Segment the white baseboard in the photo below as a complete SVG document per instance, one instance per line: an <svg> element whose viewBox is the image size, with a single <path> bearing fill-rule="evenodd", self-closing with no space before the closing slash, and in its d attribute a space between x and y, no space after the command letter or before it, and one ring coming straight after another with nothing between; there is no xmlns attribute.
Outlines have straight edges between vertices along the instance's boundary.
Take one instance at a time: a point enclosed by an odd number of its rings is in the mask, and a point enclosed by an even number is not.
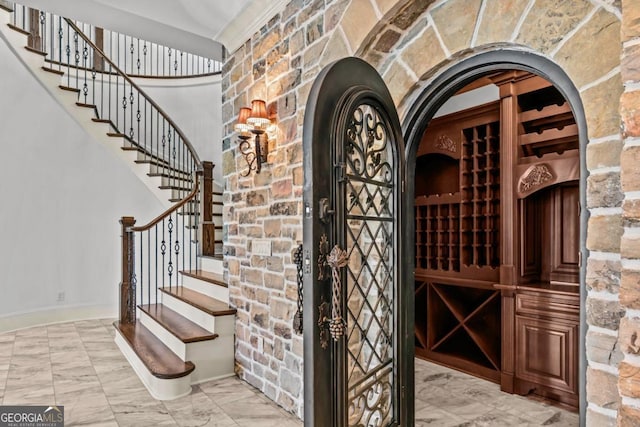
<svg viewBox="0 0 640 427"><path fill-rule="evenodd" d="M113 305L88 305L84 306L69 306L43 309L29 312L10 314L6 316L0 316L0 333L32 327L73 321L103 318L111 318L116 319L118 315L117 307Z"/></svg>

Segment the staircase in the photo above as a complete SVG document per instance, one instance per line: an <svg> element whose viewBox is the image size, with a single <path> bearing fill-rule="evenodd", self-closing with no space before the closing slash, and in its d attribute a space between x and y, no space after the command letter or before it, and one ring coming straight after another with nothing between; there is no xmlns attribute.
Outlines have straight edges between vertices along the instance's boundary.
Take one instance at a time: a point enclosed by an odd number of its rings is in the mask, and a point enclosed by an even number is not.
<svg viewBox="0 0 640 427"><path fill-rule="evenodd" d="M228 289L222 277L222 260L214 257L200 257L201 269L191 272L182 270L183 285L170 288L160 288L161 296L159 302L138 305L139 319L133 323L115 322L117 344L151 394L156 398L162 400L174 399L190 393L192 384L233 375L234 371L234 349L235 309L230 308Z"/></svg>
<svg viewBox="0 0 640 427"><path fill-rule="evenodd" d="M107 147L130 166L136 175L168 209L147 225L135 226L135 218L122 217L122 280L120 284L120 317L115 323L117 344L151 394L159 400L173 399L189 394L193 384L234 374L234 351L235 309L230 307L228 289L222 274L221 240L216 238L222 227L222 195L212 179L213 164L200 161L192 146L172 120L70 20L36 11L43 28L54 35L67 28L67 59L74 58L75 64L62 61L63 45L58 47L58 61L52 60L53 54L41 50L28 44L34 34L13 24L12 10L0 3L0 35L28 70L95 140Z"/></svg>

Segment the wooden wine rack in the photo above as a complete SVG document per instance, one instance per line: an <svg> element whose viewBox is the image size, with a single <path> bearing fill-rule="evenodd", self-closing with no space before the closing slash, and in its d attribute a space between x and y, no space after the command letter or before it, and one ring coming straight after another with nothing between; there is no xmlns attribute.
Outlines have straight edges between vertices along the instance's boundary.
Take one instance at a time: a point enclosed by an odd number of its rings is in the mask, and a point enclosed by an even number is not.
<svg viewBox="0 0 640 427"><path fill-rule="evenodd" d="M579 148L578 128L570 106L559 91L543 78L524 71L511 70L487 76L484 82L497 85L500 101L434 119L429 124L417 152L415 182L416 243L415 250L415 340L417 356L499 383L503 391L525 394L533 393L577 408L579 301Z"/></svg>
<svg viewBox="0 0 640 427"><path fill-rule="evenodd" d="M495 268L499 266L499 201L500 187L499 148L499 122L492 122L463 130L464 137L462 147L462 183L461 228L462 264L466 266L487 267Z"/></svg>
<svg viewBox="0 0 640 427"><path fill-rule="evenodd" d="M424 148L424 155L446 156L455 159L455 166L439 170L438 189L454 187L445 183L457 182L456 191L443 194L427 194L416 197L416 307L427 307L426 313L416 309L416 351L418 355L498 382L500 377L500 329L500 293L492 288L498 277L499 257L500 197L500 150L498 106L496 102L455 117L441 127L435 122L434 130L428 137L431 145ZM440 157L443 162L452 162Z"/></svg>

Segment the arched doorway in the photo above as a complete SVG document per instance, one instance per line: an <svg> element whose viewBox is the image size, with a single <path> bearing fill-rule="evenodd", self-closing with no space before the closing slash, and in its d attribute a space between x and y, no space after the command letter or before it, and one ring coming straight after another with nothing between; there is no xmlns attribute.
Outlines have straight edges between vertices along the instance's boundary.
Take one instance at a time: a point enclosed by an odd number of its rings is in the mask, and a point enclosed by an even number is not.
<svg viewBox="0 0 640 427"><path fill-rule="evenodd" d="M476 271L479 279L487 284L495 281L493 290L479 289L475 285L468 299L474 301L467 307L459 308L458 319L447 299L451 299L452 289L456 292L460 289L451 287L455 282L450 274L443 274L440 280L430 280L431 285L425 285L438 301L449 321L445 328L432 328L432 334L437 335L437 340L422 336L424 346L446 343L448 338L460 331L466 331L467 341L460 341L465 349L469 343L479 348L479 357L475 362L482 377L501 383L502 390L523 393L525 386L518 380L515 350L519 344L526 347L527 342L516 342L516 336L520 340L527 325L520 325L521 331L516 330L516 304L518 300L516 289L527 281L523 276L522 242L528 238L514 235L528 211L530 216L534 211L535 197L527 197L536 191L528 190L530 194L522 194L511 197L505 206L499 200L505 196L504 191L496 197L497 203L483 203L491 198L482 196L482 206L473 205L473 196L470 201L471 217L486 213L492 209L499 214L499 221L494 230L495 236L488 232L481 236L469 236L470 240L466 243L462 234L452 236L452 227L461 227L460 221L440 225L447 228L447 232L435 237L441 244L445 243L452 251L445 250L430 259L428 253L420 253L419 243L413 254L415 262L433 270L455 270L456 266L477 263L483 264ZM573 179L576 185L570 196L579 198L581 206L585 206L585 195L586 169L585 165L586 123L578 91L564 72L552 62L536 54L517 50L502 49L478 54L450 66L439 74L432 83L417 95L403 122L403 128L407 145L408 197L416 194L416 190L426 186L415 175L416 167L424 167L437 156L455 149L446 139L434 142L441 147L433 150L430 157L420 156L420 149L424 150L423 138L436 111L455 93L472 82L491 76L504 75L508 72L513 74L510 84L520 75L534 75L553 84L553 91L566 100L574 117L578 136L575 147ZM545 170L552 175L543 179L550 181L539 188L548 187L555 195L542 195L547 198L566 199L566 186L551 186L571 179L559 177L562 166L556 171L549 170L548 153L566 151L567 147L535 149L520 157L534 156L527 161L530 167L518 164L519 152L523 148L510 145L514 149L504 154L514 167L499 171L501 183L509 182L510 192L517 193L517 185L526 173ZM584 282L585 266L581 265L575 272L577 281L565 276L566 281L578 282L576 299L580 305L579 326L574 327L577 333L578 374L577 383L581 420L585 415L585 349ZM467 316L484 303L493 310L497 309L502 312L496 323L486 319L484 327L500 327L500 343L483 347L477 343L483 338L476 338L464 322ZM414 235L424 233L426 229L420 229L420 210L426 212L435 208L418 207L414 198L408 201L409 224L414 226ZM580 254L575 257L586 259L585 234L587 217L586 210L581 209L576 241ZM438 215L447 216L456 209L462 209L464 205L455 200L464 191L465 182L459 182L460 193L449 200L440 199ZM466 262L463 253L453 253L466 244L487 246L493 237L499 244L499 251L474 251L473 246ZM447 169L462 181L465 176L448 161L439 161L440 173ZM435 188L453 194L456 183L441 179L435 183ZM517 105L509 105L515 98L510 101L501 96L502 109L509 109L506 114L517 114ZM415 322L425 322L426 317L417 307ZM482 181L483 191L491 192L490 183ZM494 132L498 128L485 127L480 132ZM492 150L488 148L484 152L485 160ZM517 135L502 135L503 138L517 138ZM464 363L458 363L457 369L464 369ZM463 158L462 147L455 147ZM460 158L456 165L463 165L464 159ZM562 281L560 276L556 276L554 282ZM456 348L449 348L450 353L455 353ZM448 265L438 264L443 262L445 257ZM420 347L420 336L415 340ZM492 228L483 226L483 232ZM542 169L534 167L542 163ZM473 169L467 172L473 177ZM550 276L542 274L547 281ZM471 157L479 153L470 152ZM493 270L493 274L482 275ZM417 353L424 349L417 347ZM501 115L500 109L496 114Z"/></svg>

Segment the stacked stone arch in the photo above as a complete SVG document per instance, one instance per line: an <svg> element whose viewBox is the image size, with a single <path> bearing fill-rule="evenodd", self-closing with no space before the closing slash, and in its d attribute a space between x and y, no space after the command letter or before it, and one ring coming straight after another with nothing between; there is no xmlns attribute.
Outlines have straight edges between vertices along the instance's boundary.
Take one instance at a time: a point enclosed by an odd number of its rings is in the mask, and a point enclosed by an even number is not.
<svg viewBox="0 0 640 427"><path fill-rule="evenodd" d="M408 117L418 97L443 73L461 61L497 50L531 52L558 66L570 79L580 97L586 122L584 161L588 175L585 196L590 217L586 229L586 247L590 252L586 263L586 321L589 327L586 338L588 425L607 426L640 416L640 393L635 340L640 332L638 285L640 274L637 232L640 176L637 172L639 83L640 5L636 0L351 0L293 0L237 51L229 53L223 73L223 119L225 130L223 173L225 177L225 257L232 301L239 307L236 353L241 376L288 410L302 415L302 337L295 334L288 325L295 310L295 271L290 254L302 239L302 126L307 95L315 77L326 64L345 56L359 56L376 67L388 85L402 119ZM234 142L233 125L239 108L254 98L267 98L278 120L278 132L270 147L269 163L260 175L242 178L243 164ZM266 259L252 254L251 239L272 238L274 254Z"/></svg>

